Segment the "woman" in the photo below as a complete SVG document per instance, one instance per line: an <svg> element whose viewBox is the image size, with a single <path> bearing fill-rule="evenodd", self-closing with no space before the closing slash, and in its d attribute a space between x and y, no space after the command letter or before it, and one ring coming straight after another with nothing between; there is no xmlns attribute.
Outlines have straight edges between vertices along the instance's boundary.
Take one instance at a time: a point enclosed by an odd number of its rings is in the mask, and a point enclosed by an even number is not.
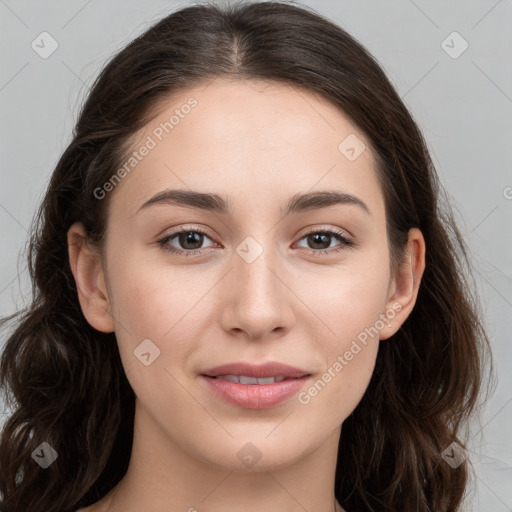
<svg viewBox="0 0 512 512"><path fill-rule="evenodd" d="M209 4L186 7L164 18L118 53L101 72L82 109L72 141L56 166L30 242L29 266L36 293L30 308L20 313L16 328L7 338L0 365L1 385L12 394L13 413L3 429L0 445L2 509L9 512L194 511L447 511L460 510L470 473L464 452L465 434L480 392L488 340L479 319L478 304L465 280L466 248L447 205L439 205L442 192L421 132L375 59L345 31L308 8L276 2L220 6Z"/></svg>

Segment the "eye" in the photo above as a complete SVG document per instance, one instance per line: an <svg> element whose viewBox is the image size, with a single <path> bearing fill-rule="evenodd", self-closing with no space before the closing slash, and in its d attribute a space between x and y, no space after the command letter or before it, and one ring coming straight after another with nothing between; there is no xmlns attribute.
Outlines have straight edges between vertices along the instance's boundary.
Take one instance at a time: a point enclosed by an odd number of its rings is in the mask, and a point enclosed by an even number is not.
<svg viewBox="0 0 512 512"><path fill-rule="evenodd" d="M315 256L326 254L330 254L338 252L348 247L352 247L356 244L342 232L337 230L316 230L308 233L299 240L307 239L306 243L310 243L314 246L308 251ZM332 247L330 245L333 239L340 241L339 245Z"/></svg>
<svg viewBox="0 0 512 512"><path fill-rule="evenodd" d="M199 228L192 228L173 232L157 242L158 245L163 249L172 253L188 256L203 252L199 248L202 244L205 237L209 238L208 234L203 230ZM178 249L169 244L170 240L178 239L178 243L185 249Z"/></svg>

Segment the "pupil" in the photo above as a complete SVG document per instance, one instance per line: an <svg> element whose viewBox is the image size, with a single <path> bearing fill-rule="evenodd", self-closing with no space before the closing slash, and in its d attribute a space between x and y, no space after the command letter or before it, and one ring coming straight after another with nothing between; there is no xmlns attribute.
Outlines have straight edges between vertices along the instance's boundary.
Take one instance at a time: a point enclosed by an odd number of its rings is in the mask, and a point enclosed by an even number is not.
<svg viewBox="0 0 512 512"><path fill-rule="evenodd" d="M196 249L201 247L202 239L203 234L192 232L187 232L189 233L185 233L180 236L180 243L181 243L183 247L191 249ZM195 243L198 245L195 247L188 247L186 246L190 243L193 245Z"/></svg>
<svg viewBox="0 0 512 512"><path fill-rule="evenodd" d="M325 239L329 239L330 237L330 235L323 234L319 233L317 233L310 236L310 239L313 239L313 245L317 243L317 239L322 238L324 239L323 243L324 243L324 246L322 247L313 247L316 248L320 248L324 249L329 247L330 244L328 242L325 246L326 241ZM318 242L318 243L322 244L322 241Z"/></svg>

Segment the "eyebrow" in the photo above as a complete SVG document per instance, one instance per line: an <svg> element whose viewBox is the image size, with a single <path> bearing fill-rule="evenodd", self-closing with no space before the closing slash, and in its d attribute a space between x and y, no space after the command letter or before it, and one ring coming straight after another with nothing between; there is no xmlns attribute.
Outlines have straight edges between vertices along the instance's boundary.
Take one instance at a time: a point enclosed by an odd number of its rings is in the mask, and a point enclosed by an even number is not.
<svg viewBox="0 0 512 512"><path fill-rule="evenodd" d="M226 215L232 215L232 203L229 198L225 198L214 193L205 193L188 190L171 190L167 189L156 194L144 203L137 212L154 205L160 205L165 204L200 209ZM368 214L372 215L367 205L360 199L353 195L339 191L333 190L319 191L307 193L298 193L290 198L286 207L282 213L286 216L290 214L325 208L340 204L358 206Z"/></svg>

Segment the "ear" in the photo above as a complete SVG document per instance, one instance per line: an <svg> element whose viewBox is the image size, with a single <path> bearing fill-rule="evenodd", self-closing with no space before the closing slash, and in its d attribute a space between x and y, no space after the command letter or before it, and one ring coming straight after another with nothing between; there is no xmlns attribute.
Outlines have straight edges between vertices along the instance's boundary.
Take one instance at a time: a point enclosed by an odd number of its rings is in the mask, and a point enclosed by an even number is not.
<svg viewBox="0 0 512 512"><path fill-rule="evenodd" d="M387 339L397 332L409 315L415 305L419 288L425 267L425 243L424 238L420 230L416 228L412 228L409 232L406 253L404 258L395 276L391 276L388 299L386 306L384 322L385 326L380 332L379 338L382 340Z"/></svg>
<svg viewBox="0 0 512 512"><path fill-rule="evenodd" d="M70 266L73 274L78 292L78 296L82 311L89 324L99 331L108 333L114 331L115 324L111 312L101 259L99 252L90 246L84 225L78 221L69 228L67 236Z"/></svg>

